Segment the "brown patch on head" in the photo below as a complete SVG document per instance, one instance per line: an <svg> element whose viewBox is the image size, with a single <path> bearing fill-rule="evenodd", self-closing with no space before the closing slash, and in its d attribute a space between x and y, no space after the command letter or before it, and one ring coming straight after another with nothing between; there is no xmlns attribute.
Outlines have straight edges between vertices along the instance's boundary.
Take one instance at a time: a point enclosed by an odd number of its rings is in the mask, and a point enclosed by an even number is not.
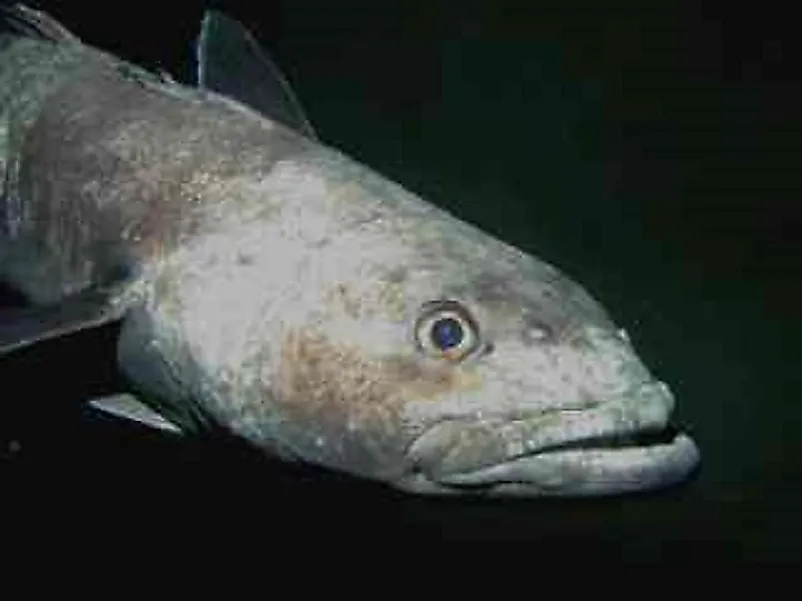
<svg viewBox="0 0 802 601"><path fill-rule="evenodd" d="M383 369L390 375L390 379L400 383L404 388L404 399L423 401L429 400L435 401L443 395L456 392L463 391L478 387L481 381L474 372L451 363L440 361L424 362L411 357L396 356L387 358L382 361Z"/></svg>
<svg viewBox="0 0 802 601"><path fill-rule="evenodd" d="M274 396L281 419L296 439L302 439L301 448L311 448L310 454L324 455L327 462L349 470L358 468L361 474L374 475L401 468L410 436L403 418L405 402L430 399L435 402L444 395L477 386L479 378L466 375L459 367L444 364L432 365L411 356L396 355L376 358L366 358L355 348L339 344L319 333L307 330L292 330L283 340L280 363L274 378Z"/></svg>

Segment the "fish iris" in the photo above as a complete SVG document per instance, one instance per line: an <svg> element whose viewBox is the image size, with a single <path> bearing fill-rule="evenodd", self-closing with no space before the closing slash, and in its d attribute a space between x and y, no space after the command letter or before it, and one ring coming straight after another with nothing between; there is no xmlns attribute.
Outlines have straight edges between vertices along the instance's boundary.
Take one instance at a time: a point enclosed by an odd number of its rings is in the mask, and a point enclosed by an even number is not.
<svg viewBox="0 0 802 601"><path fill-rule="evenodd" d="M450 318L444 318L435 322L432 327L431 336L434 345L441 350L446 350L457 346L461 343L464 333L461 325L457 320Z"/></svg>

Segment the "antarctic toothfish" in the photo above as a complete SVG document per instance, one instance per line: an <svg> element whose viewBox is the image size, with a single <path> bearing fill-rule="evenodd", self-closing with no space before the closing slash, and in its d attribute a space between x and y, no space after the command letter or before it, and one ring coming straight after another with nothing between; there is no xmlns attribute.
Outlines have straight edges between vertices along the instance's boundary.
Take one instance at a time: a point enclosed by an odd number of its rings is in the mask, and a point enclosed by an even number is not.
<svg viewBox="0 0 802 601"><path fill-rule="evenodd" d="M668 386L652 375L627 337L595 299L558 269L473 227L320 142L284 78L241 24L214 11L204 15L197 45L197 85L182 85L163 73L150 72L87 45L46 14L18 5L6 10L0 46L0 276L29 300L31 306L5 316L0 332L1 353L80 330L119 321L117 360L125 386L114 396L88 400L95 408L167 430L194 435L218 427L281 459L316 465L416 493L542 496L599 495L658 488L685 480L699 463L695 441L668 424L675 402Z"/></svg>

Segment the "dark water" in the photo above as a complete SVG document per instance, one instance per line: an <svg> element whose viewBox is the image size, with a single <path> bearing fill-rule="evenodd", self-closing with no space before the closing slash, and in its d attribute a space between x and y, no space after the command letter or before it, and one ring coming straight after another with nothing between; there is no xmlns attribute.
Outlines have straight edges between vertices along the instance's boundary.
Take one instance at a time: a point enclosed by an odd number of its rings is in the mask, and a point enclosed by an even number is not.
<svg viewBox="0 0 802 601"><path fill-rule="evenodd" d="M22 446L2 464L4 488L25 516L33 500L54 499L49 515L69 522L76 516L163 515L173 527L248 525L253 536L273 536L279 523L300 531L337 536L374 533L384 538L528 540L547 553L558 545L632 559L728 557L734 559L799 558L802 497L802 405L799 398L799 215L802 147L800 45L789 19L765 2L740 11L724 5L665 2L660 9L562 2L559 9L529 3L328 3L327 8L304 0L278 4L216 2L253 28L288 75L321 138L473 223L561 267L591 290L630 332L647 363L675 389L680 413L701 446L704 466L692 483L661 494L580 502L499 502L411 499L376 488L267 466L236 445L182 443L81 412L80 398L114 388L112 327L23 352L1 362L3 436ZM151 67L160 65L182 79L188 74L202 3L187 3L185 18L159 18L148 3L81 9L81 2L51 10L86 40Z"/></svg>

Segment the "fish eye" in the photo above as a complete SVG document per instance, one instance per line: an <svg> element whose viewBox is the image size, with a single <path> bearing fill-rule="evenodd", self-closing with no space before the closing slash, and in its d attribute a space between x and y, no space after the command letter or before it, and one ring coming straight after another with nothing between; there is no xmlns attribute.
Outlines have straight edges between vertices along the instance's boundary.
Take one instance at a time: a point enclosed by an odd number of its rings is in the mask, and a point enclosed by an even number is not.
<svg viewBox="0 0 802 601"><path fill-rule="evenodd" d="M415 328L416 341L421 350L430 355L451 360L460 360L476 349L479 342L478 327L468 311L461 304L454 301L435 301L425 306Z"/></svg>

